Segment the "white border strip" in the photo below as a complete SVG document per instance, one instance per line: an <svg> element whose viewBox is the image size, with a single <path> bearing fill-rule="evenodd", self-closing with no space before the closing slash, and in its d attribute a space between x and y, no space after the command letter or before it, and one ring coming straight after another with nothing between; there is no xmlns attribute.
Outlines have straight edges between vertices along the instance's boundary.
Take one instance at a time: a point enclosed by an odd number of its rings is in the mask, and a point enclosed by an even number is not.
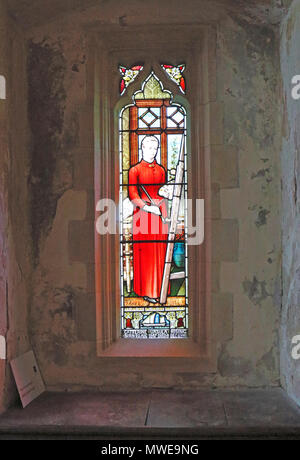
<svg viewBox="0 0 300 460"><path fill-rule="evenodd" d="M6 358L6 340L4 336L0 335L0 358L1 360L5 360Z"/></svg>

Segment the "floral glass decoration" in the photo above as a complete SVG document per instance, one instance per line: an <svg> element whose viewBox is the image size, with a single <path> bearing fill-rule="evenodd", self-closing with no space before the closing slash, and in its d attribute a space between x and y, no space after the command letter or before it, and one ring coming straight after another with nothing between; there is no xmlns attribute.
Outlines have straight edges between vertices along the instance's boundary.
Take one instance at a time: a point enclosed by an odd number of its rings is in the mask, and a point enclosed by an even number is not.
<svg viewBox="0 0 300 460"><path fill-rule="evenodd" d="M120 74L121 72L122 78L120 84L120 95L122 96L125 92L128 86L135 80L139 73L143 70L143 66L140 65L136 65L128 69L120 64L119 68Z"/></svg>
<svg viewBox="0 0 300 460"><path fill-rule="evenodd" d="M183 64L176 66L164 64L160 65L167 74L172 81L177 84L180 90L184 95L186 91L186 86L185 79L183 75L183 73L185 70L185 65Z"/></svg>

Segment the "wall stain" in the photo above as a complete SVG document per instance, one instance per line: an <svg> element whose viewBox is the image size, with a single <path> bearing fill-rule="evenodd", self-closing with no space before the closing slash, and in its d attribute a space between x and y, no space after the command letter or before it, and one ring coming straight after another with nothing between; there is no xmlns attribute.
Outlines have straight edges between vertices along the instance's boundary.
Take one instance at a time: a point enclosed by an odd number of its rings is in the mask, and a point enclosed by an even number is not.
<svg viewBox="0 0 300 460"><path fill-rule="evenodd" d="M262 208L261 206L260 209L258 213L257 219L255 222L255 224L258 228L262 226L267 224L267 217L269 213L270 215L270 211Z"/></svg>
<svg viewBox="0 0 300 460"><path fill-rule="evenodd" d="M244 377L252 372L252 364L250 360L239 357L234 357L230 356L225 347L219 356L218 361L218 368L219 372L222 377L233 377L237 376L240 377Z"/></svg>
<svg viewBox="0 0 300 460"><path fill-rule="evenodd" d="M258 178L261 177L265 177L266 175L266 174L270 172L270 168L264 168L266 169L261 169L256 173L252 173L251 178L252 179Z"/></svg>
<svg viewBox="0 0 300 460"><path fill-rule="evenodd" d="M266 289L266 281L259 281L256 276L254 276L252 281L245 279L245 280L242 284L244 292L248 297L253 304L256 305L261 305L261 304L266 298L270 296Z"/></svg>
<svg viewBox="0 0 300 460"><path fill-rule="evenodd" d="M68 286L63 289L56 288L54 296L54 302L60 306L54 310L50 310L49 312L53 319L57 315L61 315L65 316L70 319L73 319L74 315L75 293L72 287Z"/></svg>
<svg viewBox="0 0 300 460"><path fill-rule="evenodd" d="M263 365L267 370L272 371L275 369L276 369L276 362L275 358L276 350L275 352L273 347L268 351L270 352L265 353L261 359L258 363L258 366Z"/></svg>
<svg viewBox="0 0 300 460"><path fill-rule="evenodd" d="M66 68L66 62L60 45L51 46L44 40L39 43L30 42L27 63L29 87L28 115L31 132L31 168L29 180L29 184L31 191L31 218L33 247L35 264L37 263L39 254L39 243L42 235L47 235L49 231L56 212L57 201L62 194L61 190L58 194L52 187L56 169L56 159L63 156L63 150L62 139L66 94L64 86L64 75Z"/></svg>
<svg viewBox="0 0 300 460"><path fill-rule="evenodd" d="M61 367L67 366L69 359L67 352L68 341L62 337L53 335L51 338L51 340L42 344L42 348L45 356L47 356L48 362L54 363L58 366Z"/></svg>

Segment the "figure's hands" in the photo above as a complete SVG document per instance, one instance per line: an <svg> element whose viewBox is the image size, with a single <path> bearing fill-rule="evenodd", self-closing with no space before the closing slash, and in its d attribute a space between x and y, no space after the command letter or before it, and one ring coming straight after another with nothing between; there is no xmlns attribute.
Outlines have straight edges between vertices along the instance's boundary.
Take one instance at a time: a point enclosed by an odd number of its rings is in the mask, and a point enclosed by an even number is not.
<svg viewBox="0 0 300 460"><path fill-rule="evenodd" d="M147 212L152 213L159 216L161 215L161 212L159 207L155 205L145 205L143 208L143 210Z"/></svg>
<svg viewBox="0 0 300 460"><path fill-rule="evenodd" d="M163 197L169 199L167 200L172 200L173 197L174 185L165 185L159 189L159 195Z"/></svg>

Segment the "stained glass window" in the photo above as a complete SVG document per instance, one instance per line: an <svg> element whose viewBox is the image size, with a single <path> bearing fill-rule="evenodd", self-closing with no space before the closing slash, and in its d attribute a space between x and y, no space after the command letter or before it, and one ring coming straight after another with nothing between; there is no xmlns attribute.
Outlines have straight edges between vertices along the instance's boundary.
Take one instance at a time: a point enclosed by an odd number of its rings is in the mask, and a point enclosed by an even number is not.
<svg viewBox="0 0 300 460"><path fill-rule="evenodd" d="M120 138L120 217L121 227L120 240L121 262L121 319L122 337L139 339L166 338L184 338L188 336L187 248L186 243L186 208L187 186L186 155L186 112L183 106L173 102L171 92L165 89L156 75L152 71L139 90L134 94L133 103L123 108L120 112L119 122Z"/></svg>

